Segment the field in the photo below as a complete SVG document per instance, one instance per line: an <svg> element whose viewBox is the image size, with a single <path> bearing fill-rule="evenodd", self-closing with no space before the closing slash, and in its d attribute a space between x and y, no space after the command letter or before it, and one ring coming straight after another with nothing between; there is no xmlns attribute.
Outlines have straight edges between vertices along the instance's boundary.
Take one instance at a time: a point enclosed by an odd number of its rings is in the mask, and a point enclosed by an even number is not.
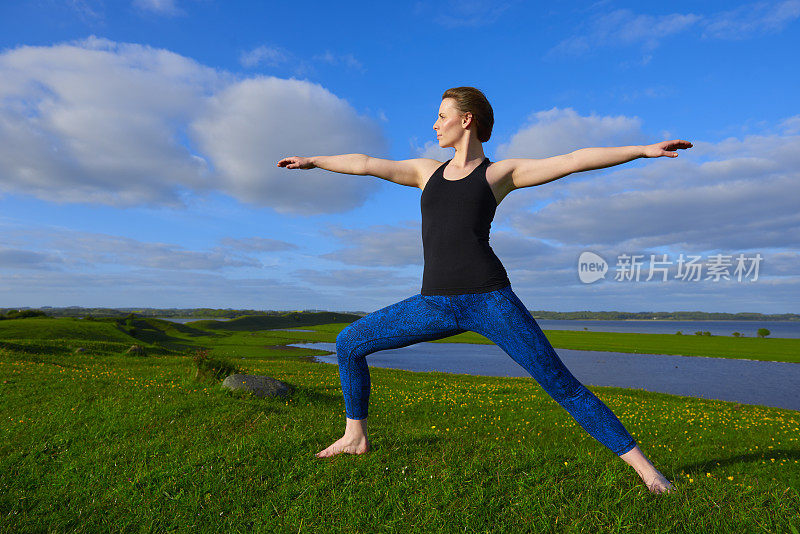
<svg viewBox="0 0 800 534"><path fill-rule="evenodd" d="M799 532L800 526L800 412L614 388L590 387L621 419L656 466L676 484L677 494L650 496L634 471L589 436L530 378L481 377L372 368L369 427L373 451L366 455L318 459L313 455L342 435L344 414L337 366L310 361L319 351L280 347L293 341L332 341L347 322L320 321L313 332L265 331L283 327L307 328L324 317L287 318L233 323L207 322L179 325L157 320L24 319L0 321L0 532L192 531L206 532ZM218 380L196 381L193 358L200 348L248 373L265 374L293 384L296 389L290 399L261 399L221 389ZM665 338L680 338L681 350L700 353L721 337L546 332L556 347L603 349L636 352L664 352ZM727 339L714 345L720 357L752 357L753 345L732 346L726 342L761 343L757 354L790 362L798 353L796 340ZM446 341L487 342L476 334L464 333ZM145 355L124 352L135 343L144 348Z"/></svg>

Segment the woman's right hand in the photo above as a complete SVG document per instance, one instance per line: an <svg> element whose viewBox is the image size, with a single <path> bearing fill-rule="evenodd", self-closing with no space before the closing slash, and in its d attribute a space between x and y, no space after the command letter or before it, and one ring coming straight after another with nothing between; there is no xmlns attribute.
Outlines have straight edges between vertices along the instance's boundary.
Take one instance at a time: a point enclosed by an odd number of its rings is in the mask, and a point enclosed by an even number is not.
<svg viewBox="0 0 800 534"><path fill-rule="evenodd" d="M312 158L306 157L293 156L291 157L284 158L277 162L277 167L285 167L288 169L312 169L316 167L312 161Z"/></svg>

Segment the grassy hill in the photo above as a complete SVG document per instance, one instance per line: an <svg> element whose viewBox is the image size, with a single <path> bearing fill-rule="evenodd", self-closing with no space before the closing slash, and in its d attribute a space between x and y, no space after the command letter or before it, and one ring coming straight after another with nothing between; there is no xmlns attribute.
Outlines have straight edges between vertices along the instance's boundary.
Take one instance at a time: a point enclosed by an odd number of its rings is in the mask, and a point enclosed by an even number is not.
<svg viewBox="0 0 800 534"><path fill-rule="evenodd" d="M65 340L72 339L88 339L98 341L111 341L136 343L136 339L120 329L119 325L111 321L87 321L75 318L28 318L24 319L13 319L0 321L0 340L14 340L31 339L44 340L61 339Z"/></svg>
<svg viewBox="0 0 800 534"><path fill-rule="evenodd" d="M275 315L250 315L237 318L229 321L209 320L192 321L185 324L197 328L207 330L248 331L266 330L280 328L292 328L333 323L349 323L359 319L359 315L330 312L290 312L285 314Z"/></svg>
<svg viewBox="0 0 800 534"><path fill-rule="evenodd" d="M12 350L27 355L37 361L46 361L46 357L70 353L79 348L87 350L94 354L122 353L133 345L142 346L149 354L162 354L185 351L194 348L193 342L201 338L218 337L225 334L205 331L194 327L154 318L105 318L89 320L67 317L58 318L40 317L12 319L0 321L0 349Z"/></svg>

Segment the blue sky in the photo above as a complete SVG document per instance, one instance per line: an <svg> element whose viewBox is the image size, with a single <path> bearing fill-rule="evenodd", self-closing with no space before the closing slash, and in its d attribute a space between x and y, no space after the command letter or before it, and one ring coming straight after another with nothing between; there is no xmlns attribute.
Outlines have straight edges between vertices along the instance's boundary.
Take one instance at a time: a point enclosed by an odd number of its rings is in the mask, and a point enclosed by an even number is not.
<svg viewBox="0 0 800 534"><path fill-rule="evenodd" d="M672 2L667 6L637 2L381 2L357 6L327 2L261 3L202 0L70 1L2 2L0 12L0 306L191 307L373 311L418 293L422 274L419 191L374 177L276 168L275 162L284 156L359 153L397 160L424 157L447 161L454 151L439 148L432 128L444 89L464 85L479 87L493 104L496 125L484 149L490 159L549 157L592 146L642 145L677 138L695 144L677 158L641 159L612 168L573 174L550 183L514 191L499 204L490 243L507 270L515 291L530 310L702 311L796 313L800 286L800 193L800 69L795 68L800 44L800 0L769 2ZM607 277L588 284L578 278L578 257L588 250L608 263ZM641 278L617 279L625 256L641 255ZM700 279L681 278L678 260L695 257ZM651 255L669 270L646 281ZM734 269L737 256L751 272L737 281Z"/></svg>

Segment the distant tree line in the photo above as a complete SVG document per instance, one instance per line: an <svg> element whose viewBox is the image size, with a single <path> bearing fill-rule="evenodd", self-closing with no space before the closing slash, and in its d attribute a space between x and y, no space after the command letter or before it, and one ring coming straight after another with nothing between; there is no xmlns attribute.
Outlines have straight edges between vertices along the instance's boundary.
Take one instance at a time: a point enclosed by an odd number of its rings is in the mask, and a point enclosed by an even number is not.
<svg viewBox="0 0 800 534"><path fill-rule="evenodd" d="M140 317L173 317L206 319L232 319L248 315L264 315L271 316L284 314L288 312L301 313L321 312L324 310L268 310L195 308L191 309L170 308L166 309L150 308L114 308L48 307L38 309L26 308L0 308L0 320L5 319L41 316L58 317L125 317L132 313ZM693 320L782 321L800 321L800 314L727 313L691 311L683 312L621 312L617 311L599 312L586 311L566 312L557 312L538 310L530 312L536 319L567 320ZM364 316L368 312L358 311L348 311L343 313Z"/></svg>
<svg viewBox="0 0 800 534"><path fill-rule="evenodd" d="M12 309L8 310L0 310L0 320L11 319L18 319L38 317L49 317L46 313L40 310L34 309Z"/></svg>
<svg viewBox="0 0 800 534"><path fill-rule="evenodd" d="M616 311L606 312L579 311L575 312L557 312L536 310L531 312L535 319L558 320L690 320L694 321L703 320L726 320L749 321L800 321L800 315L794 314L729 313L696 311L678 312L620 312Z"/></svg>
<svg viewBox="0 0 800 534"><path fill-rule="evenodd" d="M44 315L52 317L91 317L95 318L114 317L126 317L132 313L139 317L177 317L186 318L231 319L245 315L279 315L287 311L280 311L244 310L203 308L189 309L172 308L168 309L144 308L102 308L80 307L44 307L40 309L7 309L0 308L0 318L20 318L21 313L29 314L35 312L40 315Z"/></svg>

